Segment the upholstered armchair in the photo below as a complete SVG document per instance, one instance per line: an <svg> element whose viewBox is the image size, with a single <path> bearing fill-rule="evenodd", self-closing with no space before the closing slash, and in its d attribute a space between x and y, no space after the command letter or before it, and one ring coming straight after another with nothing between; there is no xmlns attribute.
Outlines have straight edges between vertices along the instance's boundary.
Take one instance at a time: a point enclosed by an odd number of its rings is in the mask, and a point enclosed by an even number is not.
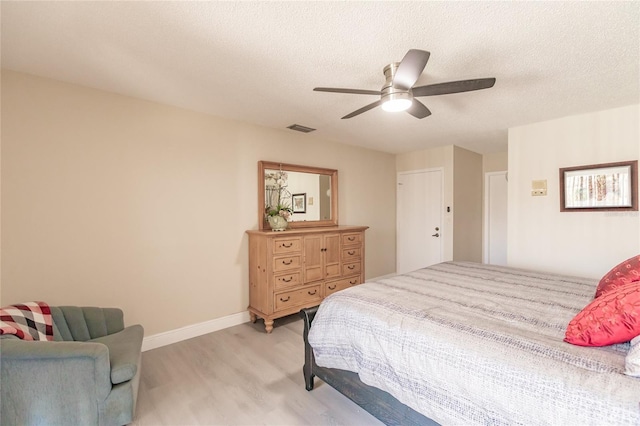
<svg viewBox="0 0 640 426"><path fill-rule="evenodd" d="M140 372L141 350L144 329L139 325L124 327L123 314L120 309L112 308L51 307L54 341L23 341L14 336L3 335L0 340L1 388L1 425L124 425L131 422L134 417Z"/></svg>

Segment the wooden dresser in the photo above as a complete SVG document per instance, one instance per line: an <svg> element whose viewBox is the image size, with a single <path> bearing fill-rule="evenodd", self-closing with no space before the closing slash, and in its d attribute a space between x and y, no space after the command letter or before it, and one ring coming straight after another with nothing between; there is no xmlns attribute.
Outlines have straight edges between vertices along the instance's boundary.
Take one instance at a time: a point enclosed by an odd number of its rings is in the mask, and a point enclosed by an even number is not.
<svg viewBox="0 0 640 426"><path fill-rule="evenodd" d="M270 333L273 329L274 319L293 314L304 308L319 305L322 300L332 293L364 282L364 231L369 227L363 226L334 226L330 227L292 229L282 232L249 230L249 266L250 304L248 308L253 323L259 317L264 319L266 332Z"/></svg>

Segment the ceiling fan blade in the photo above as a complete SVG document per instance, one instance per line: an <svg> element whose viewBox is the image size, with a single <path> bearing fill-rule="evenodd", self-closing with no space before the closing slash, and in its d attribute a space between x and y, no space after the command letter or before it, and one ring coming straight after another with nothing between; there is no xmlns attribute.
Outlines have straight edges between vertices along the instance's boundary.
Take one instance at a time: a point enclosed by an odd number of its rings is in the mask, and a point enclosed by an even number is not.
<svg viewBox="0 0 640 426"><path fill-rule="evenodd" d="M312 90L316 91L325 92L344 93L353 94L378 95L382 95L380 91L368 90L355 89L337 88L317 87Z"/></svg>
<svg viewBox="0 0 640 426"><path fill-rule="evenodd" d="M375 102L365 106L341 118L344 119L348 119L363 113L376 107L380 105L383 101L379 100Z"/></svg>
<svg viewBox="0 0 640 426"><path fill-rule="evenodd" d="M407 112L417 118L421 119L431 115L431 112L426 106L416 99L413 99L412 104L410 108L406 110Z"/></svg>
<svg viewBox="0 0 640 426"><path fill-rule="evenodd" d="M416 87L412 89L413 96L430 96L447 94L464 92L484 89L493 87L496 80L495 78L485 78L479 79L466 80L442 83Z"/></svg>
<svg viewBox="0 0 640 426"><path fill-rule="evenodd" d="M430 53L426 51L415 49L410 49L400 63L395 73L393 80L393 87L404 90L410 89L417 81L425 67L430 55Z"/></svg>

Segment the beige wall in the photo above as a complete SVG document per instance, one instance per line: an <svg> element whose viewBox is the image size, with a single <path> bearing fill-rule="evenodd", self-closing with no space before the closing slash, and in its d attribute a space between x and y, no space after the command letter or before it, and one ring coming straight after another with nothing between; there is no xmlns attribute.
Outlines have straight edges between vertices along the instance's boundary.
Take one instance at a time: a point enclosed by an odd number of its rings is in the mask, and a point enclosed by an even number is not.
<svg viewBox="0 0 640 426"><path fill-rule="evenodd" d="M483 188L482 155L459 147L454 146L454 189L453 218L453 260L460 261L467 261L482 262L482 205L483 201L482 194Z"/></svg>
<svg viewBox="0 0 640 426"><path fill-rule="evenodd" d="M485 154L482 157L482 163L483 173L506 171L508 166L508 151L503 151L505 152L500 152Z"/></svg>
<svg viewBox="0 0 640 426"><path fill-rule="evenodd" d="M395 272L395 206L382 200L395 200L395 157L389 154L333 143L315 136L254 126L123 96L3 70L2 77L2 261L1 304L43 299L51 304L114 306L123 307L127 323L143 323L148 336L244 311L248 303L248 258L246 229L257 229L257 160L267 160L339 169L339 223L371 226L366 235L366 278L371 278Z"/></svg>
<svg viewBox="0 0 640 426"><path fill-rule="evenodd" d="M598 278L619 262L640 252L640 224L638 212L560 212L559 189L559 168L571 166L634 160L639 159L640 131L640 108L636 105L579 115L509 129L508 240L508 265L554 271L589 277ZM548 196L531 197L531 181L547 179Z"/></svg>

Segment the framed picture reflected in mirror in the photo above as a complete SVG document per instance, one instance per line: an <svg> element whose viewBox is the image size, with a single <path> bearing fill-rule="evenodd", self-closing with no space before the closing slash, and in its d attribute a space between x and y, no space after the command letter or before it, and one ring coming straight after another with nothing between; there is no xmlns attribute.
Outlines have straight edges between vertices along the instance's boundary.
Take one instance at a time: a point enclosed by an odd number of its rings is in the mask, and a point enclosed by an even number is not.
<svg viewBox="0 0 640 426"><path fill-rule="evenodd" d="M306 213L306 193L300 193L298 194L292 194L292 209L294 214L297 213Z"/></svg>

